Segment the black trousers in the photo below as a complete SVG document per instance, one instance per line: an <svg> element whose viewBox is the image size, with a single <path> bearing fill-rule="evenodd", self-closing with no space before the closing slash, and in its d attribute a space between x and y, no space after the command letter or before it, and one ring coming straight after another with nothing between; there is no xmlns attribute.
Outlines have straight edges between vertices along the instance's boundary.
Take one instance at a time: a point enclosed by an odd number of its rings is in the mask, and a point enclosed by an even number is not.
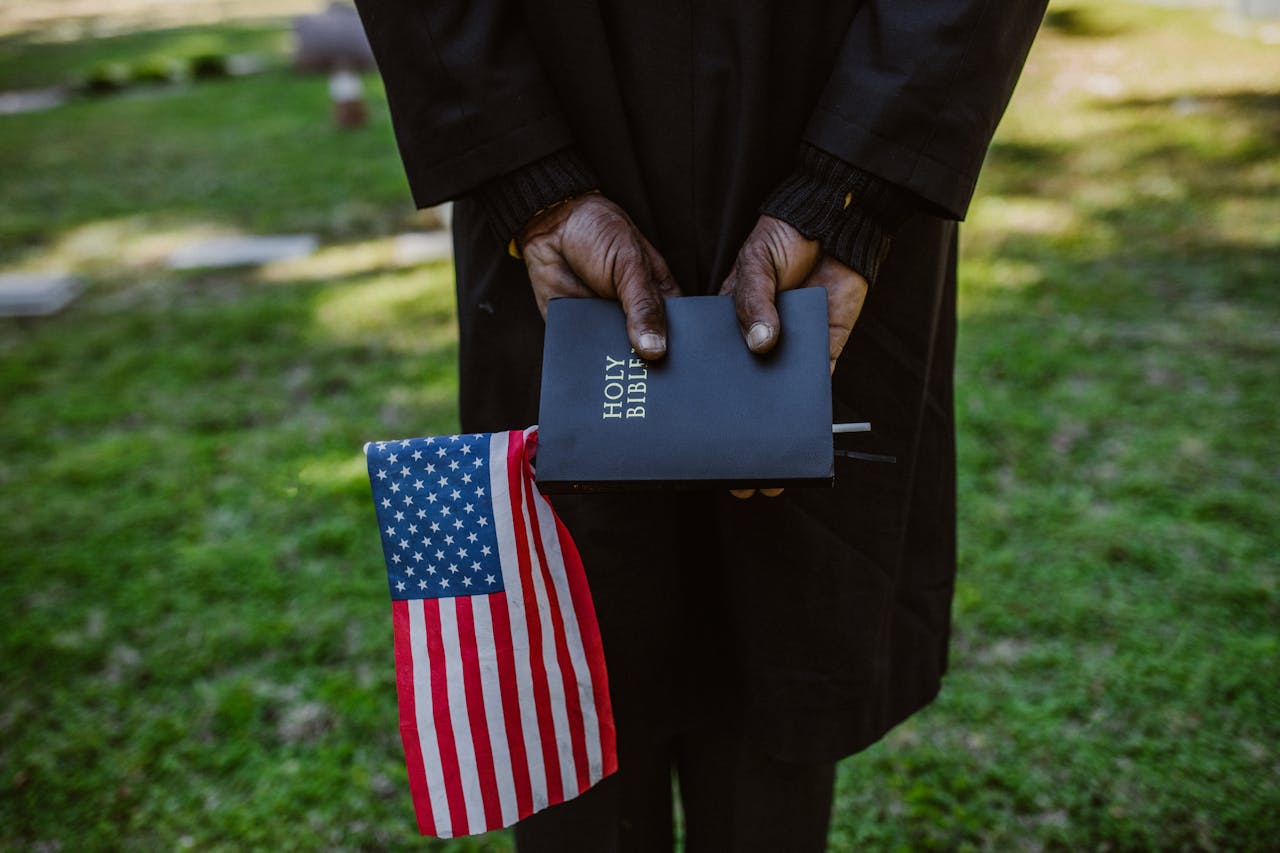
<svg viewBox="0 0 1280 853"><path fill-rule="evenodd" d="M531 816L514 827L518 853L654 853L673 849L673 773L677 781L684 816L685 853L779 853L820 853L825 850L834 787L835 765L797 765L778 761L748 744L739 732L723 726L706 726L660 744L646 743L630 747L619 741L619 771L575 799Z"/></svg>

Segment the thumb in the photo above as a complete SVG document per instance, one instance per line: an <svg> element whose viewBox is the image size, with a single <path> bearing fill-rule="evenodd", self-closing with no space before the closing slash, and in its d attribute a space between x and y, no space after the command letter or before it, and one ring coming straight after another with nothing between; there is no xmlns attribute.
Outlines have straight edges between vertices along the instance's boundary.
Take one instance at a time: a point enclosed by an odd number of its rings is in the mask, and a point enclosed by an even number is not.
<svg viewBox="0 0 1280 853"><path fill-rule="evenodd" d="M721 289L721 294L733 294L738 322L749 348L755 353L767 353L776 345L779 332L779 319L775 304L778 292L800 286L819 260L822 252L817 241L806 238L790 224L768 215L762 215L740 249L732 271Z"/></svg>
<svg viewBox="0 0 1280 853"><path fill-rule="evenodd" d="M749 241L740 253L732 271L722 287L721 294L732 294L738 323L749 349L757 353L768 353L777 343L779 319L775 304L778 287L777 274L767 251Z"/></svg>
<svg viewBox="0 0 1280 853"><path fill-rule="evenodd" d="M614 286L625 315L629 340L636 351L642 358L653 360L662 358L667 350L667 332L665 310L662 295L671 279L663 264L662 270L655 270L653 262L640 245L633 245L619 251L614 264ZM674 291L674 284L669 287Z"/></svg>

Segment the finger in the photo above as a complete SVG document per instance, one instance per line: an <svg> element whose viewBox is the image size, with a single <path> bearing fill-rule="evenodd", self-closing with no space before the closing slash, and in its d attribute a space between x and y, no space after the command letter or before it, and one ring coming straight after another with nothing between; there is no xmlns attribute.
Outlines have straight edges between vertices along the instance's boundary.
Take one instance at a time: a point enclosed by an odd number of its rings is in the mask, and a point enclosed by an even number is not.
<svg viewBox="0 0 1280 853"><path fill-rule="evenodd" d="M868 290L868 283L859 273L829 257L824 257L803 286L821 286L827 291L829 331L829 346L830 366L832 371L845 346L861 312Z"/></svg>
<svg viewBox="0 0 1280 853"><path fill-rule="evenodd" d="M784 489L782 488L770 488L768 489L761 489L760 493L765 496L770 498L775 497L783 493Z"/></svg>
<svg viewBox="0 0 1280 853"><path fill-rule="evenodd" d="M749 498L755 494L755 489L731 489L730 494L739 499L745 499Z"/></svg>
<svg viewBox="0 0 1280 853"><path fill-rule="evenodd" d="M627 320L628 337L636 352L644 359L659 359L667 352L666 317L661 294L647 256L637 242L619 248L613 264L614 285Z"/></svg>
<svg viewBox="0 0 1280 853"><path fill-rule="evenodd" d="M798 286L807 278L818 262L821 252L818 242L808 238L784 221L765 215L760 218L738 254L734 268L720 292L734 295L736 311L741 329L750 349L758 353L767 352L775 346L780 330L775 302L778 293Z"/></svg>
<svg viewBox="0 0 1280 853"><path fill-rule="evenodd" d="M741 330L749 348L755 353L766 353L776 345L779 323L779 319L774 302L777 290L776 274L766 252L749 240L740 253L734 269L721 291L733 294L735 311Z"/></svg>

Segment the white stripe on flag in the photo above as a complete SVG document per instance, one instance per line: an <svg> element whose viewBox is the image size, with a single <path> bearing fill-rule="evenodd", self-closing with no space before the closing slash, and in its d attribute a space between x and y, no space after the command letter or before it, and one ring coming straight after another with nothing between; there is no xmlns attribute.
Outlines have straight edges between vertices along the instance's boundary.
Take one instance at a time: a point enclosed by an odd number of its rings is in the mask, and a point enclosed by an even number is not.
<svg viewBox="0 0 1280 853"><path fill-rule="evenodd" d="M499 669L492 624L491 595L477 595L472 598L475 631L484 708L493 758L496 784L500 803L503 826L513 824L519 817L501 694Z"/></svg>
<svg viewBox="0 0 1280 853"><path fill-rule="evenodd" d="M587 751L589 778L592 784L602 778L603 772L600 737L592 679L583 648L579 624L568 585L563 554L551 504L539 493L535 493L534 498L541 535L562 615L568 647L576 679Z"/></svg>
<svg viewBox="0 0 1280 853"><path fill-rule="evenodd" d="M568 721L563 677L558 662L556 636L551 616L552 610L549 594L542 577L542 563L534 546L532 508L527 501L522 501L526 541L530 543L529 549L532 566L532 583L540 616L543 664L549 688L551 711L560 766L564 796L568 797L578 790L575 760L570 725Z"/></svg>
<svg viewBox="0 0 1280 853"><path fill-rule="evenodd" d="M522 729L530 778L533 810L538 811L548 806L547 781L530 668L530 656L523 593L521 584L507 469L508 432L497 432L491 436L490 493L493 499L494 522L508 608Z"/></svg>
<svg viewBox="0 0 1280 853"><path fill-rule="evenodd" d="M450 815L444 787L444 777L434 721L430 671L426 638L424 600L408 600L408 607L417 735L421 746L426 784L436 833L440 837L450 837L454 834L450 825Z"/></svg>
<svg viewBox="0 0 1280 853"><path fill-rule="evenodd" d="M456 601L453 597L438 598L446 682L450 688L447 692L448 708L459 765L459 773L468 825L468 834L483 832L486 828L483 800L478 767L466 701L465 680L456 609Z"/></svg>

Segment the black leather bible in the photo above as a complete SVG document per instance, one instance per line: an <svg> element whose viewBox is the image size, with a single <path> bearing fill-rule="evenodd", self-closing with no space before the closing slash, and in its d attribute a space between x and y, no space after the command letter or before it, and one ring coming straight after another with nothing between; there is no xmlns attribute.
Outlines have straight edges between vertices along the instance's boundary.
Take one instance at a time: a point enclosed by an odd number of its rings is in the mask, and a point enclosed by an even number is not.
<svg viewBox="0 0 1280 853"><path fill-rule="evenodd" d="M668 354L658 362L646 362L631 352L620 304L603 299L553 299L547 311L535 480L544 493L676 488L748 488L830 486L833 480L832 417L825 290L814 288L783 292L778 302L782 328L779 343L767 356L752 354L745 345L730 297L684 297L665 300L668 323Z"/></svg>

